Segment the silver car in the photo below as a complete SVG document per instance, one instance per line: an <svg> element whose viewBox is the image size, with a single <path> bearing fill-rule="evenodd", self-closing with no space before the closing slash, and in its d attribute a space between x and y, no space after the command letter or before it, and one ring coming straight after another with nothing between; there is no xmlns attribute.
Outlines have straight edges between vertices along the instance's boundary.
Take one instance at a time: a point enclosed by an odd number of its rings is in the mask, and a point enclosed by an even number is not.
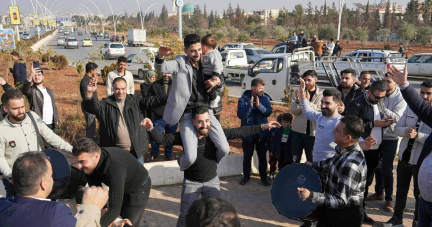
<svg viewBox="0 0 432 227"><path fill-rule="evenodd" d="M79 45L78 41L74 38L72 37L70 37L65 40L64 49L71 48L75 49L79 49Z"/></svg>
<svg viewBox="0 0 432 227"><path fill-rule="evenodd" d="M255 48L246 48L248 49L244 49L246 53L247 59L248 64L253 64L259 60L260 58L265 57L262 55L271 54L273 53L265 49Z"/></svg>
<svg viewBox="0 0 432 227"><path fill-rule="evenodd" d="M103 54L105 58L105 59L116 58L120 57L121 56L125 56L126 54L126 50L123 44L118 42L113 42L104 44L101 50L101 54Z"/></svg>
<svg viewBox="0 0 432 227"><path fill-rule="evenodd" d="M65 42L65 38L66 39L64 36L60 36L57 40L57 46L64 46Z"/></svg>

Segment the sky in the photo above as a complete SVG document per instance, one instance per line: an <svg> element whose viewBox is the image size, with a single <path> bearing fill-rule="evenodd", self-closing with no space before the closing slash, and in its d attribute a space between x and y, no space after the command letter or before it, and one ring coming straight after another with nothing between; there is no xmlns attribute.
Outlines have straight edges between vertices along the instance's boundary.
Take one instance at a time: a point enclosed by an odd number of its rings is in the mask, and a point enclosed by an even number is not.
<svg viewBox="0 0 432 227"><path fill-rule="evenodd" d="M202 10L205 3L208 13L211 10L216 10L220 15L228 6L230 1L234 9L239 4L241 8L245 9L246 14L254 10L263 9L280 9L284 7L291 11L292 11L296 4L302 3L305 8L307 7L308 0L254 0L184 0L184 4L189 3L196 5L199 4ZM107 1L108 0L39 0L40 3L44 5L48 5L48 8L59 13L74 11L79 7L86 11L90 10L94 14L98 14L98 11L95 6L90 1L96 4L102 14L112 14ZM164 3L171 14L172 11L172 0L167 0L109 0L113 9L114 14L118 14L126 9L127 14L137 13L138 9L137 1L139 1L143 12L150 6L155 3L149 10L159 14ZM20 13L33 13L33 10L31 0L15 0L20 9ZM366 4L368 0L344 0L348 8L355 8L353 3L362 3ZM11 0L0 0L1 3L7 3L5 4L0 4L0 8L1 12L6 12ZM325 2L322 0L310 0L313 6L317 5L322 6ZM391 4L395 2L399 4L406 5L409 0L390 0ZM332 2L335 1L338 6L338 0L328 0L327 4L331 6ZM379 3L381 0L370 0L370 3ZM88 10L79 5L82 4L88 8ZM265 6L263 6L263 2L265 2ZM33 1L35 5L36 0Z"/></svg>

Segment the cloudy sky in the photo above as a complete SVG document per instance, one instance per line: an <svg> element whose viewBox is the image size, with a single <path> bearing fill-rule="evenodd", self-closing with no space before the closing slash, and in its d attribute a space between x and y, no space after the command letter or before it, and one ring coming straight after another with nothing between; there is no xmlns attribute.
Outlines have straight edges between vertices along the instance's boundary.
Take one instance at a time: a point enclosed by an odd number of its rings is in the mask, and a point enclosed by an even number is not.
<svg viewBox="0 0 432 227"><path fill-rule="evenodd" d="M279 9L285 7L291 11L296 4L302 3L306 8L308 0L305 0L253 0L184 0L185 3L191 3L195 5L199 4L202 9L205 3L208 11L213 10L217 10L220 15L227 6L230 1L234 8L239 4L241 8L244 8L246 12L251 12L258 9ZM97 9L90 1L94 2L100 10L102 14L106 14L111 13L107 0L39 0L40 3L44 5L48 5L48 8L59 13L74 11L78 7L86 10L81 4L87 6L90 11L95 14L98 13ZM110 0L114 13L117 14L125 9L130 14L138 11L137 0ZM170 13L172 10L172 0L138 0L141 7L144 11L154 3L157 3L148 10L150 11L154 10L158 14L165 3ZM32 5L30 0L15 0L22 13L32 13L33 11ZM346 0L345 2L349 8L354 8L353 3L362 3L366 4L367 0ZM11 0L0 0L3 3L7 3L6 5L0 4L0 8L1 12L5 12ZM310 0L313 6L316 5L320 6L323 5L324 0ZM394 2L405 5L407 4L408 0L391 0L392 4ZM336 1L336 5L338 4L338 0L332 0L328 0L328 4L331 5L333 1ZM375 1L371 0L370 3L379 3L380 0ZM34 5L37 0L33 0ZM265 1L265 7L263 4Z"/></svg>

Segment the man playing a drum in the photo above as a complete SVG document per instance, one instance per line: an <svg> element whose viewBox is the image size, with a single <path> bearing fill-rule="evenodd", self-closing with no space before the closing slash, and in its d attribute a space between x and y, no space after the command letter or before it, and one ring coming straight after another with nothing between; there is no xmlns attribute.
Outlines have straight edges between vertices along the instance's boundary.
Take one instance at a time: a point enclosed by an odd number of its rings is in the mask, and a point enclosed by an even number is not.
<svg viewBox="0 0 432 227"><path fill-rule="evenodd" d="M314 169L323 176L325 176L324 183L323 192L312 192L305 188L298 188L298 197L304 201L308 199L322 208L322 212L318 220L318 227L361 227L363 220L363 204L366 181L366 161L362 150L358 142L364 130L363 122L360 118L353 116L347 116L339 120L337 127L332 131L335 137L334 141L337 145L335 155L331 158L317 162L312 163L308 162L306 164Z"/></svg>

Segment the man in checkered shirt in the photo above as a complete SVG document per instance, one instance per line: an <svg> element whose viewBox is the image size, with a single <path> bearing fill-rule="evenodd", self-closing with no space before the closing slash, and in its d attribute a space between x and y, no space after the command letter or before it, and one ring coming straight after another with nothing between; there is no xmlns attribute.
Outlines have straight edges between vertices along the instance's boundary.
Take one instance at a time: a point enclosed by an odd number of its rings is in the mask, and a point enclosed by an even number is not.
<svg viewBox="0 0 432 227"><path fill-rule="evenodd" d="M324 183L324 192L311 192L307 189L303 188L298 188L298 194L301 199L308 199L322 208L322 212L318 220L318 227L322 226L331 227L361 227L363 220L363 204L366 181L366 162L363 152L358 143L358 141L364 130L362 120L354 116L347 116L342 118L337 126L333 131L335 137L334 141L337 145L336 150L336 154L331 158L321 161L312 163L308 162L306 164L310 166L320 174Z"/></svg>

